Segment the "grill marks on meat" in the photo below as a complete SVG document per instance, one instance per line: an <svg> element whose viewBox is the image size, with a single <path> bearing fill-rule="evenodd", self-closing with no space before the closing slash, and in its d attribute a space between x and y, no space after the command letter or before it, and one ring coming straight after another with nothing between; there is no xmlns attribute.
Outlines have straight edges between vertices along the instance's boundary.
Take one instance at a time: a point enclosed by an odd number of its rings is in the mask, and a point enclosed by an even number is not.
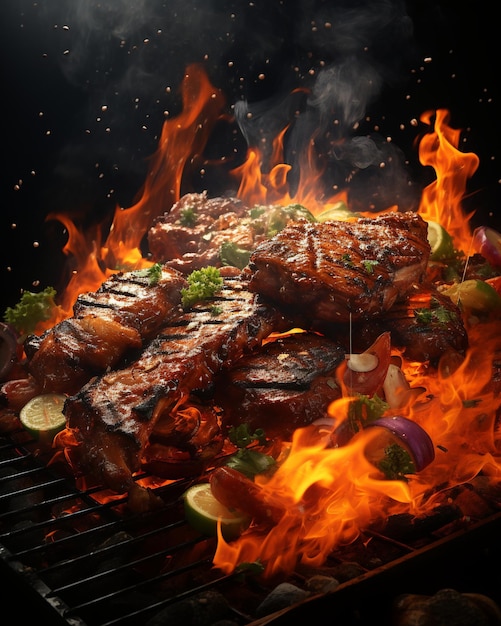
<svg viewBox="0 0 501 626"><path fill-rule="evenodd" d="M430 249L427 239L427 224L417 213L409 212L384 215L373 219L362 218L354 222L340 222L312 223L300 221L289 225L272 239L261 243L251 256L249 265L251 272L249 288L288 308L300 309L308 318L337 323L361 318L381 315L390 309L396 301L405 297L415 282L420 282L425 275Z"/></svg>
<svg viewBox="0 0 501 626"><path fill-rule="evenodd" d="M341 391L335 380L335 371L344 358L345 352L337 343L315 333L306 332L291 334L267 343L250 355L243 356L233 367L226 370L218 377L215 387L215 402L223 408L222 421L227 428L243 423L248 424L251 432L262 427L268 436L291 437L295 429L305 426L326 415L329 404L341 396Z"/></svg>
<svg viewBox="0 0 501 626"><path fill-rule="evenodd" d="M29 359L29 370L44 392L74 393L93 376L103 373L108 368L115 367L128 352L141 348L144 342L154 336L161 325L179 310L181 290L187 284L184 277L175 270L163 267L160 279L152 285L145 272L117 273L103 283L97 291L80 295L74 306L74 316L61 322L38 337L27 338L25 349Z"/></svg>
<svg viewBox="0 0 501 626"><path fill-rule="evenodd" d="M246 352L253 349L275 329L285 330L286 321L278 311L264 304L259 296L248 291L245 284L237 280L228 280L219 296L198 305L163 327L137 360L123 369L109 372L90 382L66 401L65 412L69 428L74 429L80 444L78 449L81 465L115 491L122 492L130 488L132 473L138 469L145 448L158 420L171 411L193 391L209 389L216 374L224 367L229 367ZM214 307L218 307L218 313L214 314Z"/></svg>

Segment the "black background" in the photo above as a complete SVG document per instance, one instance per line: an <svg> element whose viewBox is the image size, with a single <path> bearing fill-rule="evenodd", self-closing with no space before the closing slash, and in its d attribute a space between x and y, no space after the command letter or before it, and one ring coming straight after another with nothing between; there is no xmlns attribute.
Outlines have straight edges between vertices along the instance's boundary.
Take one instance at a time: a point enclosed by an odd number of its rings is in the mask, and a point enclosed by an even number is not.
<svg viewBox="0 0 501 626"><path fill-rule="evenodd" d="M64 273L63 234L60 223L45 220L50 212L64 212L77 217L84 227L105 220L118 205L125 207L132 205L147 173L148 158L156 149L166 110L172 116L179 112L179 88L187 63L202 62L212 83L224 92L229 107L241 99L253 104L274 101L299 86L311 88L321 69L341 63L348 52L371 57L382 81L378 96L368 102L360 134L372 133L377 124L380 137L390 137L404 156L406 171L417 191L433 179L433 173L418 164L416 141L424 126L410 124L425 111L444 108L450 111L450 125L462 130L460 150L476 152L481 165L470 181L464 208L476 211L474 223L500 224L500 127L496 89L499 78L499 38L495 19L487 2L429 2L366 1L273 0L249 2L175 0L166 2L111 0L50 0L35 2L3 0L0 7L3 111L0 233L2 237L0 256L1 309L16 304L23 289L36 290L50 284L59 288ZM212 140L218 150L245 155L245 142L233 133L230 145L225 134ZM189 182L194 189L210 186L212 195L226 193L224 180Z"/></svg>

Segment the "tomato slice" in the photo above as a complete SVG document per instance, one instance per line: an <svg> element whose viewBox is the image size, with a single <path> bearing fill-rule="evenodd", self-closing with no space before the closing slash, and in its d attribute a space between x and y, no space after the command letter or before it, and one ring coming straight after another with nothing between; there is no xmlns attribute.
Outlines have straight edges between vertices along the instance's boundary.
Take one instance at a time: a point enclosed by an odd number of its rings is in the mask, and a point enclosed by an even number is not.
<svg viewBox="0 0 501 626"><path fill-rule="evenodd" d="M209 480L212 492L215 498L229 509L237 509L248 515L257 523L277 524L285 513L285 509L275 503L271 503L265 496L264 490L257 484L236 470L226 466L222 466L215 469L211 474Z"/></svg>
<svg viewBox="0 0 501 626"><path fill-rule="evenodd" d="M501 297L501 276L495 276L497 277L490 278L485 280L485 282L495 289L495 290Z"/></svg>
<svg viewBox="0 0 501 626"><path fill-rule="evenodd" d="M363 354L374 355L377 359L377 364L374 369L367 371L355 371L349 368L349 354L348 357L348 365L345 370L343 376L343 380L349 392L365 395L372 397L383 384L391 361L391 337L389 332L383 332Z"/></svg>

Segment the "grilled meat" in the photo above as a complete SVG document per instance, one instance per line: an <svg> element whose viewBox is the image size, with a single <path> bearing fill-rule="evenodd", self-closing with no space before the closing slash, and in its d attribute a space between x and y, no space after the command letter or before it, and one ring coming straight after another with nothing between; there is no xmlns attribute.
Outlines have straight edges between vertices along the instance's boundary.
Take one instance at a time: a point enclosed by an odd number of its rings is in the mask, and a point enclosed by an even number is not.
<svg viewBox="0 0 501 626"><path fill-rule="evenodd" d="M238 198L207 198L207 192L186 194L165 214L156 218L148 232L148 246L153 258L181 271L186 274L208 265L218 267L222 266L221 255L221 245L226 242L232 242L239 247L251 251L256 245L256 235L253 229L241 219L247 215L249 208Z"/></svg>
<svg viewBox="0 0 501 626"><path fill-rule="evenodd" d="M427 239L427 224L417 213L389 213L373 219L361 218L354 222L338 222L312 223L301 221L290 224L273 238L260 244L250 257L249 267L251 272L249 288L271 299L287 309L301 310L307 318L336 323L381 315L390 309L396 301L405 297L414 283L421 281L425 274L430 251Z"/></svg>
<svg viewBox="0 0 501 626"><path fill-rule="evenodd" d="M208 389L213 383L215 375L224 367L229 367L246 352L253 349L274 330L284 330L289 324L278 311L264 304L259 296L248 291L245 284L238 280L227 280L219 296L197 305L160 329L159 333L144 350L138 359L123 369L109 372L87 384L75 395L67 399L64 410L69 428L73 430L79 443L77 450L81 466L118 493L130 490L132 483L132 473L138 469L149 439L157 424L173 415L193 391Z"/></svg>
<svg viewBox="0 0 501 626"><path fill-rule="evenodd" d="M382 321L385 329L391 331L392 345L404 349L404 353L407 359L423 362L428 361L436 364L443 355L453 352L464 355L468 347L468 336L463 321L460 309L449 297L444 295L431 285L421 286L404 300L396 303L388 312Z"/></svg>
<svg viewBox="0 0 501 626"><path fill-rule="evenodd" d="M260 427L271 437L290 438L296 428L305 426L326 415L329 403L340 397L341 391L335 380L335 371L344 358L345 352L337 343L315 333L301 332L279 337L274 341L268 342L252 354L244 356L232 367L221 373L215 384L215 402L223 409L222 422L228 428L244 423L248 424L252 432Z"/></svg>
<svg viewBox="0 0 501 626"><path fill-rule="evenodd" d="M116 274L102 284L96 292L81 294L74 305L74 316L59 323L38 337L32 335L26 340L25 348L29 361L29 372L37 382L42 392L74 393L93 376L103 373L108 368L115 367L126 353L142 347L143 343L153 337L159 328L170 317L177 314L181 298L181 289L187 285L184 277L174 269L163 267L158 281L152 282L147 271L135 271Z"/></svg>
<svg viewBox="0 0 501 626"><path fill-rule="evenodd" d="M313 325L314 329L325 334L347 350L362 351L382 333L387 331L391 333L392 346L401 350L407 359L420 362L430 361L435 366L443 355L454 352L463 356L468 348L468 337L459 307L448 297L443 294L432 284L414 285L414 290L403 300L398 301L381 317L360 320L354 323L350 329L348 324L336 325L320 322Z"/></svg>
<svg viewBox="0 0 501 626"><path fill-rule="evenodd" d="M217 267L236 266L241 270L247 265L250 254L259 243L273 236L287 224L301 216L313 220L312 214L304 207L298 204L292 204L288 206L273 205L248 207L241 200L234 198L207 198L207 192L198 194L194 193L185 195L165 214L156 218L148 233L148 245L153 258L181 271L186 274L209 265Z"/></svg>

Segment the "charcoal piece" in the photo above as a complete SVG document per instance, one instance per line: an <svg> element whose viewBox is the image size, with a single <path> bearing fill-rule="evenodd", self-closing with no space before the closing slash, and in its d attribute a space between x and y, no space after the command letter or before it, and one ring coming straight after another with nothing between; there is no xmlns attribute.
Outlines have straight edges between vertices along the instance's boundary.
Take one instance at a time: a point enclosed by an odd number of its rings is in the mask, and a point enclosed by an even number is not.
<svg viewBox="0 0 501 626"><path fill-rule="evenodd" d="M284 583L278 584L261 603L256 610L256 616L261 617L291 606L307 598L310 594L306 591L290 583Z"/></svg>

